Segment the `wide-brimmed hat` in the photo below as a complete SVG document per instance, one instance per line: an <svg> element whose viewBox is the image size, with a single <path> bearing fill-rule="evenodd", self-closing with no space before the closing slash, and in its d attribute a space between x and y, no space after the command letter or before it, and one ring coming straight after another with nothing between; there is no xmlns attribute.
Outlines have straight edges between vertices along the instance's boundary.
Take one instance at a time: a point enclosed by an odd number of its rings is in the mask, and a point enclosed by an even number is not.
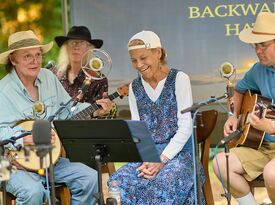
<svg viewBox="0 0 275 205"><path fill-rule="evenodd" d="M67 35L68 36L59 36L55 37L55 40L58 46L61 47L65 41L72 39L79 40L85 40L89 42L95 46L95 48L100 48L103 44L103 40L99 39L92 39L91 33L90 32L88 28L84 26L73 26L69 31Z"/></svg>
<svg viewBox="0 0 275 205"><path fill-rule="evenodd" d="M275 39L275 13L267 12L260 12L257 17L253 28L246 28L241 31L239 35L239 39L244 42L247 43L259 43L264 42Z"/></svg>
<svg viewBox="0 0 275 205"><path fill-rule="evenodd" d="M52 47L53 46L53 42L47 43L49 44L42 45L33 31L29 30L27 31L21 31L10 35L8 41L8 50L2 53L0 53L0 64L6 64L9 54L17 50L41 47L43 53L45 53L49 51Z"/></svg>
<svg viewBox="0 0 275 205"><path fill-rule="evenodd" d="M142 31L140 32L139 32L133 36L132 36L128 42L128 48L129 52L131 50L143 48L149 49L156 48L162 48L160 39L157 34L151 31ZM132 40L139 40L143 41L144 45L140 45L130 46L129 45Z"/></svg>

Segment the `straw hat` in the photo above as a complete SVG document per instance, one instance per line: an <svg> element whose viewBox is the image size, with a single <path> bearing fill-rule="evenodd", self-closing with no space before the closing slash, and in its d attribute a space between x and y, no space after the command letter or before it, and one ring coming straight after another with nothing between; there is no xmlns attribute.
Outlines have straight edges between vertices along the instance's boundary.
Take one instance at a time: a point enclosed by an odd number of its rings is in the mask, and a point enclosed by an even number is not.
<svg viewBox="0 0 275 205"><path fill-rule="evenodd" d="M8 41L8 50L2 53L0 53L0 64L6 64L9 54L17 50L24 49L41 47L43 53L47 53L52 47L53 46L53 42L47 43L49 44L42 45L33 31L29 30L27 31L21 31L10 35Z"/></svg>
<svg viewBox="0 0 275 205"><path fill-rule="evenodd" d="M245 28L240 32L239 37L240 40L246 43L259 43L264 42L275 39L275 13L267 12L262 12L260 13L259 13L256 19L256 21L253 28Z"/></svg>

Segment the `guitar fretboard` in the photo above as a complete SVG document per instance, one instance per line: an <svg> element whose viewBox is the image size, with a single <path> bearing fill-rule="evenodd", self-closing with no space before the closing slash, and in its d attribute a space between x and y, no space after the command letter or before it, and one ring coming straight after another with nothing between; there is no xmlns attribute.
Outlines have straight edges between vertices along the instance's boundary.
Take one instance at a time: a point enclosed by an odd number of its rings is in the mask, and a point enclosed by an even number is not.
<svg viewBox="0 0 275 205"><path fill-rule="evenodd" d="M100 109L100 105L99 107L96 103L94 103L92 104L88 107L79 112L70 118L73 120L82 120L89 119L92 113L99 109ZM118 92L114 92L113 94L109 95L108 96L108 97L111 101L120 96Z"/></svg>

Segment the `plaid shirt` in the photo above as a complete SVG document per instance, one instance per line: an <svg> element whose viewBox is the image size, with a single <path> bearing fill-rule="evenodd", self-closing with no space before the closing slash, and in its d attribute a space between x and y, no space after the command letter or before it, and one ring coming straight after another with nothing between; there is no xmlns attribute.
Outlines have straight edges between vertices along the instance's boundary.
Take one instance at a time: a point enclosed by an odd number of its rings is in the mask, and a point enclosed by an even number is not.
<svg viewBox="0 0 275 205"><path fill-rule="evenodd" d="M87 92L84 95L81 101L82 102L87 102L91 104L95 102L97 100L102 98L103 96L103 92L108 92L108 82L107 78L103 78L105 79L97 80L92 80L90 87L89 87ZM85 79L85 75L83 71L81 70L78 75L74 80L73 84L70 83L68 79L68 72L65 72L63 76L58 76L59 79L61 83L65 89L69 94L72 97L76 95L81 87L82 87L83 82Z"/></svg>

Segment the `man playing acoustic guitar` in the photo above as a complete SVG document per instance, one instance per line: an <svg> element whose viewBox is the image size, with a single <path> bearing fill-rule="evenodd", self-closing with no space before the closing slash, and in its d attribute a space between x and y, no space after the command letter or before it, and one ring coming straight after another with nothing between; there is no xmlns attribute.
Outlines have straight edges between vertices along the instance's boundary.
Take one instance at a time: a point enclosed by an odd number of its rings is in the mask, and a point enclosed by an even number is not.
<svg viewBox="0 0 275 205"><path fill-rule="evenodd" d="M47 119L55 114L61 104L69 101L70 97L54 74L50 71L41 67L42 61L42 55L50 50L53 46L53 42L42 45L35 34L31 30L14 33L10 35L8 43L8 51L4 52L0 54L0 63L6 65L6 69L8 73L0 82L0 105L1 109L0 120L0 139L3 140L20 134L20 130L25 130L17 121L39 119ZM94 193L97 192L97 172L85 165L80 163L72 163L68 159L60 157L54 166L55 183L65 183L70 190L71 194L71 205L90 205L95 203ZM24 168L12 173L6 187L7 191L16 196L16 204L39 205L43 204L46 200L47 192L44 187L45 177L37 174ZM103 115L109 112L114 104L108 99L101 99L96 102L102 107L100 113ZM64 119L72 116L70 105L68 110L66 107L56 118L59 119ZM33 140L32 135L29 135L18 141L17 144L33 144ZM78 103L76 107L75 111L80 111L90 105ZM57 140L52 133L52 144Z"/></svg>
<svg viewBox="0 0 275 205"><path fill-rule="evenodd" d="M272 120L264 117L263 118L259 118L257 110L249 114L248 120L251 126L257 129L265 132L263 142L259 149L254 149L246 146L242 146L231 149L229 159L230 189L231 187L232 194L237 200L240 205L251 205L258 204L250 191L249 185L247 181L252 181L262 174L264 179L268 194L273 204L275 204L275 137L271 135L275 133L275 126ZM245 92L251 90L261 94L264 97L275 100L275 13L263 12L258 15L253 28L245 28L239 35L240 40L253 45L259 60L246 74L244 78L236 85L233 98L234 104L234 115L229 117L224 126L224 135L227 136L236 130L238 125L238 117L240 113ZM226 182L226 158L224 153L217 154L217 158L222 177ZM216 160L214 158L213 162L214 170L218 177L219 172Z"/></svg>

